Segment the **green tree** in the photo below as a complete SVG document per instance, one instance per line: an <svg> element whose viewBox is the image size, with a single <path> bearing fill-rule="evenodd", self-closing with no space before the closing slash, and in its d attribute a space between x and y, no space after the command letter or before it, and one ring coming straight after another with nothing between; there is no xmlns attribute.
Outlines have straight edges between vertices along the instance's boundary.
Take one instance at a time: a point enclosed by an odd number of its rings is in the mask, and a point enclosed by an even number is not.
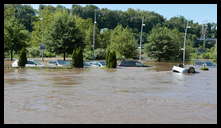
<svg viewBox="0 0 221 128"><path fill-rule="evenodd" d="M32 24L36 19L36 10L34 9L29 5L13 4L5 4L4 8L6 9L4 10L8 10L8 11L12 9L14 10L13 16L16 17L16 18L19 22L20 24L24 25L25 29L29 31L30 33L32 30L33 24Z"/></svg>
<svg viewBox="0 0 221 128"><path fill-rule="evenodd" d="M27 58L26 54L27 50L24 48L22 48L19 59L18 64L18 66L23 67L25 67L25 65L27 62Z"/></svg>
<svg viewBox="0 0 221 128"><path fill-rule="evenodd" d="M135 56L136 56L137 42L135 39L134 34L129 28L123 28L122 25L119 25L112 31L111 36L110 43L110 47L111 49L115 49L117 57L118 58L131 58Z"/></svg>
<svg viewBox="0 0 221 128"><path fill-rule="evenodd" d="M72 59L72 67L83 68L83 51L81 47L79 47L73 50Z"/></svg>
<svg viewBox="0 0 221 128"><path fill-rule="evenodd" d="M105 48L103 49L108 48L106 47L110 44L111 34L112 30L105 28L103 29L101 29L100 36L100 41L99 39L100 43L100 48Z"/></svg>
<svg viewBox="0 0 221 128"><path fill-rule="evenodd" d="M109 48L106 50L106 56L105 61L106 59L106 64L107 68L116 68L117 66L117 62L116 55L115 51L114 51Z"/></svg>
<svg viewBox="0 0 221 128"><path fill-rule="evenodd" d="M83 40L82 35L79 29L77 28L73 17L69 16L67 12L61 12L60 15L58 15L56 16L54 21L51 26L52 27L50 33L50 42L47 44L48 46L51 50L52 51L58 54L63 53L64 61L66 53L72 53L73 49L78 47L81 46L82 48L83 44Z"/></svg>
<svg viewBox="0 0 221 128"><path fill-rule="evenodd" d="M34 23L33 21L33 25L34 24L33 28L31 42L32 46L39 47L41 43L45 44L48 44L50 41L50 32L52 27L51 26L55 19L56 15L60 14L61 10L58 11L57 12L55 7L51 6L40 5L39 7L39 11L38 12L39 15Z"/></svg>
<svg viewBox="0 0 221 128"><path fill-rule="evenodd" d="M27 30L25 30L24 26L17 21L14 17L10 17L12 18L6 18L8 19L4 20L4 48L5 52L9 51L10 53L11 61L13 58L13 52L17 53L19 51L24 47L27 47L28 43L26 42L28 42L30 38L29 34Z"/></svg>
<svg viewBox="0 0 221 128"><path fill-rule="evenodd" d="M182 39L182 37L180 33L176 30L171 30L165 27L160 27L158 28L154 28L151 32L148 39L148 42L149 43L145 44L145 51L148 55L149 56L155 58L159 61L163 60L162 59L166 60L177 59L182 51L180 50L180 46Z"/></svg>

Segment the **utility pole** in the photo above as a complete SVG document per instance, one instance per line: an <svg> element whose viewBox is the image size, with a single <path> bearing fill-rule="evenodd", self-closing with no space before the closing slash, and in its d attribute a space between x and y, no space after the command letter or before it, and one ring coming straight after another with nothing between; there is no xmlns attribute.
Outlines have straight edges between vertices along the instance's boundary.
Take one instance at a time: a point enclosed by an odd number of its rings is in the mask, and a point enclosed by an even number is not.
<svg viewBox="0 0 221 128"><path fill-rule="evenodd" d="M42 45L43 45L43 18L40 18L41 22L42 20L41 27L42 31L41 36ZM44 51L45 50L41 49L42 46L40 46L41 52L41 57L43 62L44 61L43 57L44 53Z"/></svg>
<svg viewBox="0 0 221 128"><path fill-rule="evenodd" d="M185 30L184 42L183 51L183 64L184 66L185 58L185 46L187 33L187 29L191 27L189 26L188 25L188 20L187 23Z"/></svg>
<svg viewBox="0 0 221 128"><path fill-rule="evenodd" d="M141 28L140 41L140 54L139 59L141 62L141 54L142 46L141 48L142 44L142 38L143 26L145 26L145 24L143 24L144 18L143 16L142 21Z"/></svg>
<svg viewBox="0 0 221 128"><path fill-rule="evenodd" d="M93 56L95 60L95 50L94 52L95 48L95 34L96 20L96 10L95 8L94 20L93 33Z"/></svg>
<svg viewBox="0 0 221 128"><path fill-rule="evenodd" d="M206 37L207 27L206 23L204 26L203 24L203 40L204 38L203 43L203 47L205 50ZM204 27L205 27L205 28L204 29Z"/></svg>

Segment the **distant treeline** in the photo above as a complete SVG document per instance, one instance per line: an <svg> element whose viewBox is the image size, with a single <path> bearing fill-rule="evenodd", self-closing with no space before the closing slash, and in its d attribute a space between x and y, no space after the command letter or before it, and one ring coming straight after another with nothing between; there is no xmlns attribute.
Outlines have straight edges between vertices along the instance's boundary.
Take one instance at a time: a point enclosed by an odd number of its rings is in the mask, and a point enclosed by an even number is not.
<svg viewBox="0 0 221 128"><path fill-rule="evenodd" d="M159 14L151 11L137 10L130 8L126 11L112 10L105 8L99 8L93 5L87 5L83 7L79 5L72 5L71 9L66 8L63 6L59 5L55 7L48 5L40 5L37 10L28 5L12 4L14 5L4 5L4 44L5 56L16 54L22 47L26 47L29 51L29 55L34 57L40 55L39 46L43 42L46 46L45 55L49 57L61 54L62 53L69 55L77 45L84 47L84 59L93 59L93 54L92 47L94 20L95 12L96 10L95 41L95 53L97 59L104 59L106 47L109 47L116 50L117 57L118 59L129 58L136 58L138 55L138 47L139 47L141 24L142 18L144 18L144 23L142 39L144 48L143 52L146 56L155 58L159 60L163 59L167 60L176 59L174 60L181 59L182 53L179 49L182 47L185 27L188 21L191 28L188 29L187 42L187 58L205 58L216 59L216 48L214 41L206 41L204 48L203 41L198 39L202 37L202 33L205 32L206 38L217 38L217 23L208 23L203 26L197 22L189 21L184 16L174 17L168 20ZM176 47L171 47L172 44ZM202 27L205 31L202 31Z"/></svg>

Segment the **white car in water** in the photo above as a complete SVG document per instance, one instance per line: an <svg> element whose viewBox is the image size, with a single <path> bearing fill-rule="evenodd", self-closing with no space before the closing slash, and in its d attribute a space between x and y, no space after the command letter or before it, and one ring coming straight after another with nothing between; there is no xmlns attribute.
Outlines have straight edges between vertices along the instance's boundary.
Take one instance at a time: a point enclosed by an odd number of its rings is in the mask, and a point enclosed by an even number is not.
<svg viewBox="0 0 221 128"><path fill-rule="evenodd" d="M66 59L66 61L62 60L49 60L47 64L47 66L52 67L60 67L71 66L71 61L67 61Z"/></svg>
<svg viewBox="0 0 221 128"><path fill-rule="evenodd" d="M40 62L39 61L30 59L31 60L27 60L27 64L26 62L25 67L44 67L45 65ZM16 60L12 63L12 67L19 67L18 64L18 60Z"/></svg>
<svg viewBox="0 0 221 128"><path fill-rule="evenodd" d="M105 67L106 65L105 61L91 61L89 62L88 62L91 66L92 67Z"/></svg>

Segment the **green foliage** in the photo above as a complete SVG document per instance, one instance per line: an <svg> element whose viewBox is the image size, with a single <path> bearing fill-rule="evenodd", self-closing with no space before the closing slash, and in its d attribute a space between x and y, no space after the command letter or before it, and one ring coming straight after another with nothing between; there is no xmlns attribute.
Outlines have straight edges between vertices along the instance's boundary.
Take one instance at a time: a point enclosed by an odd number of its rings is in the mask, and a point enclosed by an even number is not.
<svg viewBox="0 0 221 128"><path fill-rule="evenodd" d="M19 4L4 4L4 55L10 55L13 59L13 53L17 54L23 47L29 47L31 57L37 57L39 52L36 48L42 43L47 45L44 56L54 56L57 54L63 54L65 60L65 54L70 55L72 54L73 49L83 44L84 46L84 59L94 59L93 55L92 46L93 41L94 13L96 8L97 23L95 26L95 50L96 59L100 59L104 57L104 50L100 50L110 47L116 51L116 55L118 59L130 58L134 58L138 56L136 49L137 50L140 33L141 21L144 16L143 40L148 42L144 42L145 46L145 53L154 58L158 58L153 54L161 54L163 59L167 60L182 59L182 51L177 49L183 47L183 35L187 20L191 27L188 31L186 45L186 59L205 58L214 59L214 61L217 57L215 50L210 50L215 47L215 44L210 41L206 41L206 49L200 50L202 52L196 53L197 49L202 46L202 41L196 40L201 37L201 31L202 27L201 24L195 23L193 21L189 21L181 16L177 17L173 17L167 21L163 16L154 12L131 9L131 8L125 11L111 10L104 8L100 9L93 5L82 6L73 4L72 9L68 9L63 6L59 6L55 7L51 5L40 5L38 10L33 9L31 6ZM207 38L217 38L217 23L207 23ZM155 53L151 52L153 38L157 40L162 40L159 44ZM156 39L153 35L153 31L160 28L167 27L169 33L165 32L165 36L161 36L163 32L155 32Z"/></svg>
<svg viewBox="0 0 221 128"><path fill-rule="evenodd" d="M103 29L101 29L100 38L99 43L100 41L100 48L107 48L108 45L110 45L111 36L111 32L113 32L109 29L105 28Z"/></svg>
<svg viewBox="0 0 221 128"><path fill-rule="evenodd" d="M192 52L191 55L192 57L190 58L195 59L212 59L215 63L217 60L217 52L216 47L213 47L209 49L207 48L208 49L204 50L205 51L200 53Z"/></svg>
<svg viewBox="0 0 221 128"><path fill-rule="evenodd" d="M24 26L18 22L15 18L16 17L11 17L4 20L4 48L5 52L7 52L9 51L11 55L11 60L13 57L13 52L17 53L19 51L24 47L27 47L28 43L28 42L30 38L28 31L24 29Z"/></svg>
<svg viewBox="0 0 221 128"><path fill-rule="evenodd" d="M176 30L171 30L165 27L157 27L159 28L154 28L151 32L148 39L148 43L146 44L145 45L145 51L148 55L149 56L155 58L159 61L163 60L161 59L167 60L178 59L178 58L182 52L180 49L180 42L182 41L182 37L180 33Z"/></svg>
<svg viewBox="0 0 221 128"><path fill-rule="evenodd" d="M84 51L84 60L90 60L99 59L97 60L105 59L105 55L106 53L105 49L100 48L96 49L95 50L93 54L93 50L88 48L85 48ZM94 58L94 54L95 52L95 56Z"/></svg>
<svg viewBox="0 0 221 128"><path fill-rule="evenodd" d="M199 69L202 70L207 70L205 71L209 70L209 68L205 66L203 66Z"/></svg>
<svg viewBox="0 0 221 128"><path fill-rule="evenodd" d="M136 56L137 42L135 39L134 35L130 29L126 28L124 28L120 25L119 25L112 31L111 36L111 41L110 48L115 50L116 52L117 58L131 58L135 56Z"/></svg>
<svg viewBox="0 0 221 128"><path fill-rule="evenodd" d="M84 36L83 40L86 46L87 47L91 47L92 43L93 35L93 23L92 19L84 19L80 17L76 16L73 17L75 17L75 21L76 27L81 31L83 38ZM96 37L97 37L98 33L99 35L99 30L100 29L96 28L96 35L95 33ZM95 38L95 42L98 42L98 39L99 38Z"/></svg>
<svg viewBox="0 0 221 128"><path fill-rule="evenodd" d="M32 31L32 37L31 42L33 46L38 46L43 43L44 44L48 44L50 41L50 32L52 27L51 26L54 20L54 18L59 14L58 10L57 12L55 12L54 7L48 6L47 7L43 6L42 8L45 8L40 10L39 11L39 17L35 20L37 21L33 22L34 26L34 28L33 26L34 31Z"/></svg>
<svg viewBox="0 0 221 128"><path fill-rule="evenodd" d="M104 28L113 29L119 24L125 27L127 26L131 28L136 32L140 31L140 26L142 17L144 16L145 17L144 22L146 25L147 26L143 29L148 33L156 24L162 24L165 20L162 16L156 13L148 11L135 10L130 8L126 11L110 10L106 8L99 9L99 8L93 5L90 5L83 7L79 5L73 5L72 8L72 14L78 15L79 16L85 19L90 18L88 19L92 19L94 18L94 14L95 8L97 11L97 22L98 20L97 24L99 28Z"/></svg>
<svg viewBox="0 0 221 128"><path fill-rule="evenodd" d="M45 50L44 53L44 57L56 57L56 54L51 52L47 50Z"/></svg>
<svg viewBox="0 0 221 128"><path fill-rule="evenodd" d="M80 48L77 48L73 50L72 59L72 67L83 68L83 52L82 48L78 47Z"/></svg>
<svg viewBox="0 0 221 128"><path fill-rule="evenodd" d="M40 55L40 51L38 47L31 47L33 48L29 48L28 50L31 57L39 57Z"/></svg>
<svg viewBox="0 0 221 128"><path fill-rule="evenodd" d="M32 7L28 5L14 4L6 4L5 6L5 10L11 10L15 11L11 13L18 20L20 24L24 25L25 29L29 31L30 33L33 29L33 24L32 24L36 19L36 10L32 8ZM8 14L7 12L9 11L6 11L6 14Z"/></svg>
<svg viewBox="0 0 221 128"><path fill-rule="evenodd" d="M166 21L165 25L170 29L176 29L181 32L184 32L186 23L187 23L187 20L182 16L178 17L172 17L170 20Z"/></svg>
<svg viewBox="0 0 221 128"><path fill-rule="evenodd" d="M117 62L116 55L115 51L113 51L108 48L106 52L106 56L105 61L106 59L106 67L109 68L116 68L117 66Z"/></svg>
<svg viewBox="0 0 221 128"><path fill-rule="evenodd" d="M65 59L65 53L70 53L74 50L73 49L83 45L83 39L81 33L78 28L77 28L73 17L70 17L66 12L62 12L62 13L56 16L54 21L51 26L50 37L51 41L47 44L51 51L55 52L57 54L63 53L64 55L64 61Z"/></svg>
<svg viewBox="0 0 221 128"><path fill-rule="evenodd" d="M93 52L91 48L86 47L85 49L84 47L84 52L83 57L84 55L84 60L93 60L94 58Z"/></svg>
<svg viewBox="0 0 221 128"><path fill-rule="evenodd" d="M97 49L95 49L95 58L99 60L104 59L105 59L105 55L106 53L105 49L99 48Z"/></svg>
<svg viewBox="0 0 221 128"><path fill-rule="evenodd" d="M25 67L25 65L27 62L27 58L26 53L27 51L24 47L21 51L19 58L18 65L19 66L21 67Z"/></svg>

